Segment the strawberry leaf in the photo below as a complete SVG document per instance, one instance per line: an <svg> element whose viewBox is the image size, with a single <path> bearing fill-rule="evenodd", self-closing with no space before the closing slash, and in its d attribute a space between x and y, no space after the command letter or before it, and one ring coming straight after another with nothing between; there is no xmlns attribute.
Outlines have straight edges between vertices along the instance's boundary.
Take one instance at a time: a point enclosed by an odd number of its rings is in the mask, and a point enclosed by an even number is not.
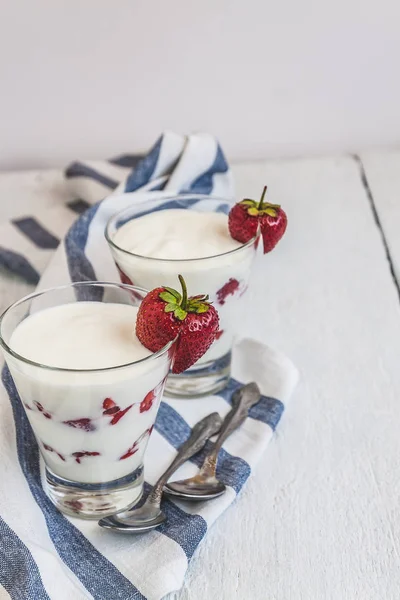
<svg viewBox="0 0 400 600"><path fill-rule="evenodd" d="M205 304L200 304L198 308L196 309L196 313L199 314L206 313L209 309L209 305Z"/></svg>
<svg viewBox="0 0 400 600"><path fill-rule="evenodd" d="M272 217L277 217L277 213L275 209L271 208L267 208L262 211L262 212Z"/></svg>
<svg viewBox="0 0 400 600"><path fill-rule="evenodd" d="M255 207L250 207L247 211L247 213L251 216L258 216L259 212L257 208Z"/></svg>
<svg viewBox="0 0 400 600"><path fill-rule="evenodd" d="M183 309L181 307L177 307L174 312L174 316L179 320L183 321L186 317L187 316L187 312Z"/></svg>
<svg viewBox="0 0 400 600"><path fill-rule="evenodd" d="M176 303L170 303L165 306L164 310L166 313L175 311L177 307Z"/></svg>
<svg viewBox="0 0 400 600"><path fill-rule="evenodd" d="M181 295L179 292L172 288L165 286L164 285L165 290L171 294L179 301L181 300Z"/></svg>
<svg viewBox="0 0 400 600"><path fill-rule="evenodd" d="M177 300L175 296L169 292L165 291L167 292L161 292L159 295L159 297L163 300L168 303L172 303L176 305L177 304Z"/></svg>

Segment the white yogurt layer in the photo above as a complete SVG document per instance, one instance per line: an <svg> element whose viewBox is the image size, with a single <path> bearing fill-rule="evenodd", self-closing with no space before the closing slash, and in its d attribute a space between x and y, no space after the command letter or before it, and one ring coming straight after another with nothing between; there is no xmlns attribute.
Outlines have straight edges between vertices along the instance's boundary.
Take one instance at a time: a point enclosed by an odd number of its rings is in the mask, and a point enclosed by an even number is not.
<svg viewBox="0 0 400 600"><path fill-rule="evenodd" d="M255 254L255 244L243 245L230 237L228 226L228 216L222 213L210 212L201 212L190 209L166 209L153 212L147 215L133 219L123 225L114 235L113 242L128 253L111 246L114 259L121 272L122 281L150 289L161 286L168 286L179 290L178 273L182 274L185 278L190 295L209 294L211 300L219 313L221 334L204 356L198 361L198 365L224 356L231 348L237 330L240 326L242 315L241 299L247 288L252 264Z"/></svg>
<svg viewBox="0 0 400 600"><path fill-rule="evenodd" d="M168 353L155 357L141 345L134 332L138 308L129 305L94 302L77 302L46 309L30 316L19 324L10 339L10 348L25 358L49 366L82 371L62 371L34 366L7 355L7 362L48 467L58 476L68 480L86 483L100 483L112 481L127 476L142 464L143 456L155 419L169 367ZM93 372L87 369L107 369Z"/></svg>
<svg viewBox="0 0 400 600"><path fill-rule="evenodd" d="M229 252L240 247L241 243L233 239L229 233L227 216L223 213L209 212L198 212L194 210L178 209L170 209L157 211L130 221L117 231L113 241L120 247L140 256L163 259L192 259L209 257Z"/></svg>
<svg viewBox="0 0 400 600"><path fill-rule="evenodd" d="M142 345L134 333L138 308L129 305L95 302L77 302L50 308L33 315L21 322L12 335L10 345L13 350L25 358L49 366L71 369L98 369L127 364L149 356L151 352Z"/></svg>

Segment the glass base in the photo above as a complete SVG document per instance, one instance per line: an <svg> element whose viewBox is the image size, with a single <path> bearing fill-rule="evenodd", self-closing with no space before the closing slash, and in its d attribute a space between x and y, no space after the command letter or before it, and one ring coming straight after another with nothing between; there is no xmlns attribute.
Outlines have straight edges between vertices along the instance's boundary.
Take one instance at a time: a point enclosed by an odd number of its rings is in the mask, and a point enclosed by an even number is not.
<svg viewBox="0 0 400 600"><path fill-rule="evenodd" d="M49 498L60 511L70 516L85 519L99 519L131 507L139 501L143 492L143 466L140 466L131 474L121 479L106 483L94 484L77 483L59 478L46 467L45 490Z"/></svg>
<svg viewBox="0 0 400 600"><path fill-rule="evenodd" d="M198 365L195 365L181 374L169 374L166 383L164 394L173 398L188 399L192 399L214 394L225 388L229 382L231 366L231 352L229 352L219 359Z"/></svg>

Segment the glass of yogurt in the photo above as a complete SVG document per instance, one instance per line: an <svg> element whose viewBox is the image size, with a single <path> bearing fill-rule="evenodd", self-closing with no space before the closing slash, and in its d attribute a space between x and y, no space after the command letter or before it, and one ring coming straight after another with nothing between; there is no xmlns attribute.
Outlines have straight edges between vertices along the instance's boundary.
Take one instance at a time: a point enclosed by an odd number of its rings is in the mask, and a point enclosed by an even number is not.
<svg viewBox="0 0 400 600"><path fill-rule="evenodd" d="M192 367L180 375L169 375L166 386L166 393L173 397L190 398L215 393L226 386L230 375L231 353L233 342L244 316L243 301L247 291L252 264L255 257L258 241L258 235L244 245L230 237L228 226L228 214L233 204L223 199L199 195L181 195L172 197L132 204L112 217L107 224L105 235L118 270L122 282L152 289L161 285L179 289L177 274L183 274L190 295L208 294L219 314L220 326L218 337L206 354Z"/></svg>
<svg viewBox="0 0 400 600"><path fill-rule="evenodd" d="M0 318L0 341L7 364L39 446L45 465L45 488L49 497L60 510L73 516L98 519L132 505L139 500L143 489L143 459L156 417L166 378L170 369L173 341L157 353L150 353L135 336L135 325L138 308L146 293L143 289L116 283L84 282L42 291L25 297L8 308Z"/></svg>

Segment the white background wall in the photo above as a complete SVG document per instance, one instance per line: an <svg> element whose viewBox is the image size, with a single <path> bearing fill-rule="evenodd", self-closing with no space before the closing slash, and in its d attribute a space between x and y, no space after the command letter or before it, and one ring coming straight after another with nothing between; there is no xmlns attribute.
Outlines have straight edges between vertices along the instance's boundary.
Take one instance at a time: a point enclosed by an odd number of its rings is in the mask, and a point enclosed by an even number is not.
<svg viewBox="0 0 400 600"><path fill-rule="evenodd" d="M121 152L146 149L165 128L181 131L207 130L217 134L230 159L248 159L275 156L337 152L400 143L400 0L155 0L0 0L0 169L61 165L77 157L98 158Z"/></svg>

